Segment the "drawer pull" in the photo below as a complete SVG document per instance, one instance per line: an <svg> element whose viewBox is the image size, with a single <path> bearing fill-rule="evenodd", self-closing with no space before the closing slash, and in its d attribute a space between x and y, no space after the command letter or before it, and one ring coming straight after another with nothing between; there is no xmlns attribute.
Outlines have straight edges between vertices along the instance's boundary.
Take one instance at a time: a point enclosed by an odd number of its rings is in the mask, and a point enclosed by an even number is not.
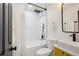
<svg viewBox="0 0 79 59"><path fill-rule="evenodd" d="M64 54L64 52L61 53Z"/></svg>

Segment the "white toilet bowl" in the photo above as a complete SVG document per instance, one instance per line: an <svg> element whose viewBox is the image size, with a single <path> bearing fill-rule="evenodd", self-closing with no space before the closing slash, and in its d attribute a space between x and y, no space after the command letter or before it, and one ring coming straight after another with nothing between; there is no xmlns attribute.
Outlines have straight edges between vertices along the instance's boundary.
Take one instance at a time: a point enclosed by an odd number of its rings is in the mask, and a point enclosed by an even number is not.
<svg viewBox="0 0 79 59"><path fill-rule="evenodd" d="M51 49L47 48L43 48L39 49L36 53L37 53L37 56L46 56L51 55L49 54L53 51Z"/></svg>
<svg viewBox="0 0 79 59"><path fill-rule="evenodd" d="M46 41L47 45L48 48L42 48L38 50L37 50L36 54L38 55L36 56L49 56L54 48L55 43L56 45L57 40L53 39L54 40L50 39L46 39L47 43Z"/></svg>

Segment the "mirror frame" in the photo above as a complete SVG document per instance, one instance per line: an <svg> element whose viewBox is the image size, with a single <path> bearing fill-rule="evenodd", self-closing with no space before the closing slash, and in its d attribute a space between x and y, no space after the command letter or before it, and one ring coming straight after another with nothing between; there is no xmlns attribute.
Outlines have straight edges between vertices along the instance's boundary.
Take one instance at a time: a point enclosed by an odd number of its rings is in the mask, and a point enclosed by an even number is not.
<svg viewBox="0 0 79 59"><path fill-rule="evenodd" d="M64 31L63 26L63 9L64 3L62 3L61 6L61 13L62 25L62 31L66 33L79 33L79 32L68 31Z"/></svg>

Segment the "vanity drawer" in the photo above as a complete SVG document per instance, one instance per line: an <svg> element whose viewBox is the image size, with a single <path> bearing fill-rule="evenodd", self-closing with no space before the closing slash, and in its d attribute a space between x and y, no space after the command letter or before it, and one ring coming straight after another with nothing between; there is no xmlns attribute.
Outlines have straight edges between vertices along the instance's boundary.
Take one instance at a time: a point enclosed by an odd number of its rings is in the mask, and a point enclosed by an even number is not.
<svg viewBox="0 0 79 59"><path fill-rule="evenodd" d="M69 53L62 50L58 48L55 48L54 51L54 55L57 56L71 56L73 55Z"/></svg>
<svg viewBox="0 0 79 59"><path fill-rule="evenodd" d="M55 56L62 56L63 55L63 51L61 49L57 48L55 48L54 53Z"/></svg>
<svg viewBox="0 0 79 59"><path fill-rule="evenodd" d="M64 56L73 56L73 55L67 52L64 52Z"/></svg>

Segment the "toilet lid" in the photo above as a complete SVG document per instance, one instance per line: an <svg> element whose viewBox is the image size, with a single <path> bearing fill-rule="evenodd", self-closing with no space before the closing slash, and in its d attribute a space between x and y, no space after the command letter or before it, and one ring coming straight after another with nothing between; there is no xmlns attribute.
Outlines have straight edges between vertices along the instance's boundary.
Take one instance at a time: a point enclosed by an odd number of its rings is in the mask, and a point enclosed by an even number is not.
<svg viewBox="0 0 79 59"><path fill-rule="evenodd" d="M43 49L39 49L37 52L37 54L41 54L39 55L45 54L49 54L51 51L51 49L47 48L42 48Z"/></svg>

